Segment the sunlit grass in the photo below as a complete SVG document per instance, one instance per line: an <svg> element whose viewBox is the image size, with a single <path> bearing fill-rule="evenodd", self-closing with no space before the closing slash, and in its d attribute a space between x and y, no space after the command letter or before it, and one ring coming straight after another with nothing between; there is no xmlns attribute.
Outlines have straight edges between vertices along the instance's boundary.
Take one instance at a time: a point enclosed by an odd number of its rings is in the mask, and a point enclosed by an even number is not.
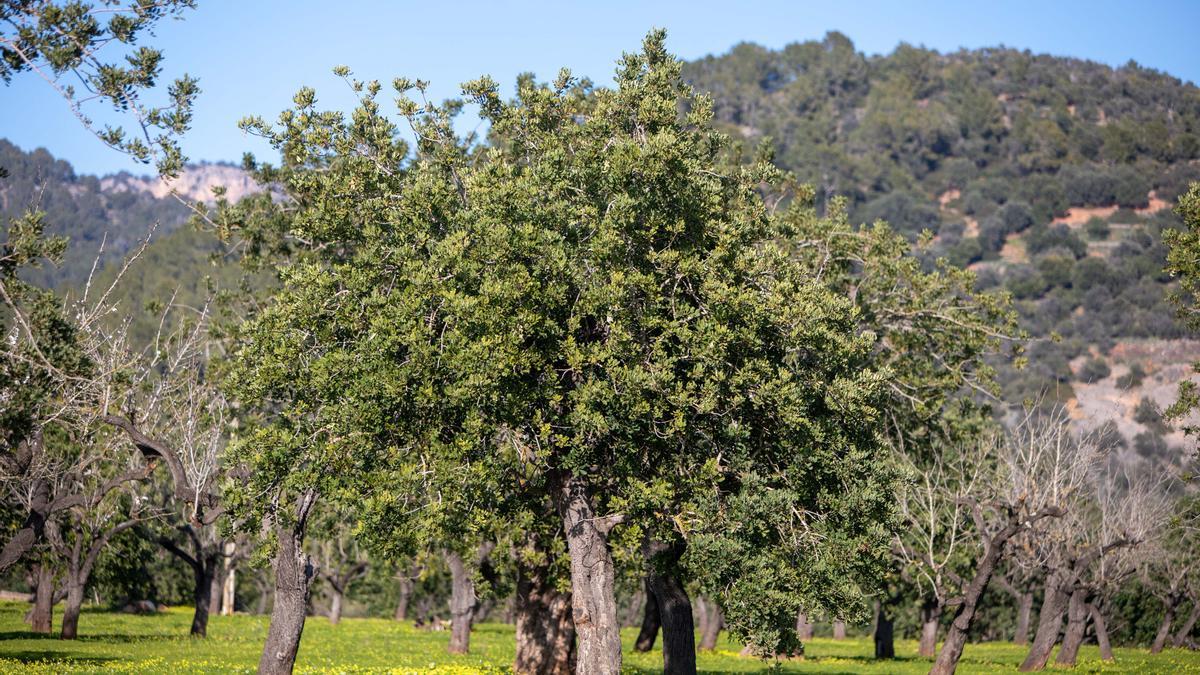
<svg viewBox="0 0 1200 675"><path fill-rule="evenodd" d="M140 616L85 610L80 622L81 639L73 642L32 634L21 620L27 605L0 602L0 673L164 672L177 673L253 672L268 627L265 616L211 617L208 639L187 638L192 612L187 608L175 608L154 616ZM473 631L470 656L446 655L448 632L428 632L386 619L346 619L336 626L317 616L307 622L296 670L302 673L507 673L514 649L512 626L486 623ZM870 639L831 640L817 638L807 647L808 658L779 663L782 672L847 673L925 673L930 663L916 656L916 642L899 640L897 661L874 662ZM1200 655L1174 649L1152 657L1146 650L1118 649L1116 664L1101 663L1094 647L1084 647L1076 673L1200 673ZM1015 670L1025 654L1023 649L1005 643L968 646L959 673L988 673ZM724 642L716 652L700 654L699 667L702 672L762 672L773 664L738 656L740 645ZM635 630L625 631L627 671L653 673L661 669L661 652L641 654L632 651Z"/></svg>

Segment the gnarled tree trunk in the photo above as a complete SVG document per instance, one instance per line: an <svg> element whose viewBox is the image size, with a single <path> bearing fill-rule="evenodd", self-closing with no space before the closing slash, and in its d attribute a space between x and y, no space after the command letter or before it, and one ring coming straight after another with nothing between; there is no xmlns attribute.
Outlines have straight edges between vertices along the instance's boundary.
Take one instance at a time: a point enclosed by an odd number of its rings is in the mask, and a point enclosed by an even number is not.
<svg viewBox="0 0 1200 675"><path fill-rule="evenodd" d="M1181 597L1176 593L1172 592L1167 597L1164 602L1164 616L1149 652L1156 654L1162 651L1170 634L1170 630L1175 618L1178 607L1181 601Z"/></svg>
<svg viewBox="0 0 1200 675"><path fill-rule="evenodd" d="M635 642L635 650L641 652L647 652L651 651L656 641L661 623L661 618L656 597L650 587L650 582L648 576L645 581L645 600L643 610L643 617L640 629Z"/></svg>
<svg viewBox="0 0 1200 675"><path fill-rule="evenodd" d="M36 586L34 594L34 602L29 614L29 621L31 625L31 630L36 633L47 634L52 633L52 620L55 589L54 588L54 570L48 565L43 563L37 565L35 571Z"/></svg>
<svg viewBox="0 0 1200 675"><path fill-rule="evenodd" d="M1102 660L1111 662L1115 660L1108 634L1106 621L1105 620L1099 603L1090 603L1088 609L1095 631L1098 645Z"/></svg>
<svg viewBox="0 0 1200 675"><path fill-rule="evenodd" d="M259 674L289 675L294 667L304 626L311 585L315 572L310 558L303 549L308 516L316 500L316 493L311 491L300 497L296 512L295 524L276 526L278 546L274 559L275 582L273 607L267 637L258 667Z"/></svg>
<svg viewBox="0 0 1200 675"><path fill-rule="evenodd" d="M656 541L646 541L643 546L643 552L649 563L647 578L648 589L656 597L663 637L663 672L667 675L689 675L696 673L696 646L691 601L678 575L678 562L683 553L683 545L673 545Z"/></svg>
<svg viewBox="0 0 1200 675"><path fill-rule="evenodd" d="M1021 526L1020 521L1013 523L986 542L983 555L978 559L974 574L964 592L930 675L951 675L955 672L968 638L970 628L980 601L992 578L1008 540L1018 532Z"/></svg>
<svg viewBox="0 0 1200 675"><path fill-rule="evenodd" d="M1076 664L1079 649L1083 641L1089 615L1089 593L1085 588L1077 587L1072 591L1069 602L1067 627L1064 633L1062 643L1056 659L1057 665L1072 666Z"/></svg>
<svg viewBox="0 0 1200 675"><path fill-rule="evenodd" d="M216 585L214 578L216 573L217 557L215 552L210 551L207 555L201 555L197 565L193 565L194 587L194 613L190 631L191 635L197 637L205 637L207 633L207 625L211 608L210 604L214 596L213 590ZM221 595L217 594L218 600Z"/></svg>
<svg viewBox="0 0 1200 675"><path fill-rule="evenodd" d="M66 595L64 599L64 607L60 637L65 640L78 638L78 623L84 596L85 585L77 580L68 578L66 586Z"/></svg>
<svg viewBox="0 0 1200 675"><path fill-rule="evenodd" d="M933 658L936 654L938 626L940 615L940 604L934 599L927 599L922 602L920 610L921 632L919 643L919 655L926 658Z"/></svg>
<svg viewBox="0 0 1200 675"><path fill-rule="evenodd" d="M614 563L606 541L609 531L622 519L618 516L600 517L595 512L586 480L578 476L560 472L555 478L554 499L568 544L571 572L573 617L579 641L577 671L581 675L619 675L622 660L619 628L614 591L615 579Z"/></svg>
<svg viewBox="0 0 1200 675"><path fill-rule="evenodd" d="M894 623L885 603L879 602L876 605L876 613L874 631L874 651L876 659L895 659L894 634Z"/></svg>
<svg viewBox="0 0 1200 675"><path fill-rule="evenodd" d="M1184 647L1200 616L1200 599L1193 600L1193 606L1187 618L1184 623L1175 634L1172 640L1173 647L1180 648Z"/></svg>
<svg viewBox="0 0 1200 675"><path fill-rule="evenodd" d="M450 600L451 630L448 652L452 654L465 654L469 652L471 621L476 601L473 582L464 562L459 554L453 551L447 551L445 557L451 572L451 596Z"/></svg>
<svg viewBox="0 0 1200 675"><path fill-rule="evenodd" d="M1063 617L1068 607L1069 595L1066 588L1070 580L1063 580L1063 572L1055 572L1047 579L1045 593L1039 615L1037 630L1028 654L1019 669L1025 672L1044 669L1054 646L1058 641L1062 626Z"/></svg>
<svg viewBox="0 0 1200 675"><path fill-rule="evenodd" d="M576 670L576 639L569 595L556 589L550 576L550 552L531 534L531 545L546 554L534 563L517 556L517 586L514 607L516 622L516 655L513 672L523 675L568 675Z"/></svg>

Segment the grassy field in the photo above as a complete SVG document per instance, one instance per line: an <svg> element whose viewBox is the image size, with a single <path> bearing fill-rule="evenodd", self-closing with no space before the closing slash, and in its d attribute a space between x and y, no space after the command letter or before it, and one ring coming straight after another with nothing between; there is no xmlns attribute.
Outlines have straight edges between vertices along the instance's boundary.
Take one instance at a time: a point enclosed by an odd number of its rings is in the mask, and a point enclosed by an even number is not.
<svg viewBox="0 0 1200 675"><path fill-rule="evenodd" d="M267 626L265 617L212 617L207 640L193 640L186 636L191 610L178 607L156 616L136 616L85 610L80 622L81 640L70 642L31 634L21 619L27 605L0 602L0 673L162 672L179 673L251 672L256 664ZM472 653L468 656L446 655L447 632L420 632L409 625L381 619L347 619L335 627L322 618L312 618L306 626L297 669L300 673L502 673L513 660L512 626L489 624L479 626L472 636ZM779 663L780 672L813 673L927 673L929 662L916 656L916 642L899 641L897 661L877 662L870 658L871 642L863 639L839 641L816 639L809 645L807 658ZM1094 647L1084 647L1076 673L1200 673L1200 654L1172 650L1153 657L1144 650L1118 649L1116 664L1102 664ZM961 673L1014 672L1025 650L1005 644L969 645L960 668ZM737 656L738 645L724 644L714 653L700 654L699 668L703 672L758 672L770 669L773 663ZM656 673L661 663L661 653L638 654L632 651L634 630L625 633L627 672Z"/></svg>

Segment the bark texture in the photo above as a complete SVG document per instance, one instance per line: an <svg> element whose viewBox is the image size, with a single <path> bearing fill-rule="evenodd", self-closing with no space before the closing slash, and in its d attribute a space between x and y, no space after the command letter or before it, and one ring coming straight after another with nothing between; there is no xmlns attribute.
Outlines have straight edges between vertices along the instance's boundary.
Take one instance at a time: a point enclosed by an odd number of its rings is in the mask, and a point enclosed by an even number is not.
<svg viewBox="0 0 1200 675"><path fill-rule="evenodd" d="M977 559L973 576L963 590L962 597L956 600L957 608L942 647L931 670L931 675L951 675L955 672L969 636L969 631L981 600L995 572L1008 541L1033 522L1045 518L1061 516L1062 512L1057 509L1046 509L1026 518L1017 510L1009 510L1007 525L989 539L985 539L982 555ZM1012 594L1033 600L1028 593L1019 592L1001 576L1001 584ZM1026 627L1023 631L1018 625L1018 636L1027 631L1029 605L1025 614ZM976 504L975 517L977 522L982 522L982 517ZM936 623L934 629L936 636Z"/></svg>
<svg viewBox="0 0 1200 675"><path fill-rule="evenodd" d="M47 634L52 633L52 624L54 597L54 571L49 565L43 563L36 566L35 572L36 586L34 594L34 603L29 615L31 630L36 633Z"/></svg>
<svg viewBox="0 0 1200 675"><path fill-rule="evenodd" d="M568 675L576 670L576 635L573 621L570 596L556 589L552 581L548 550L540 548L541 542L531 535L531 546L546 554L531 562L517 555L517 586L514 607L516 623L516 654L514 672L524 675Z"/></svg>
<svg viewBox="0 0 1200 675"><path fill-rule="evenodd" d="M648 590L654 595L658 607L663 638L663 672L667 675L691 675L696 673L696 645L691 601L678 575L678 562L683 553L683 546L679 544L673 545L656 541L648 541L642 546L649 563L647 578Z"/></svg>
<svg viewBox="0 0 1200 675"><path fill-rule="evenodd" d="M1020 666L1021 672L1026 672L1044 669L1053 648L1058 641L1062 626L1063 618L1069 604L1069 594L1066 588L1068 581L1063 579L1064 572L1057 571L1052 573L1046 584L1045 593L1039 614L1037 629L1027 657Z"/></svg>
<svg viewBox="0 0 1200 675"><path fill-rule="evenodd" d="M1044 668L1062 629L1062 622L1070 604L1070 600L1083 573L1097 560L1111 550L1134 544L1134 541L1122 538L1101 546L1092 548L1074 557L1061 566L1051 571L1046 582L1045 594L1039 616L1038 627L1028 655L1019 668L1023 672L1039 670Z"/></svg>
<svg viewBox="0 0 1200 675"><path fill-rule="evenodd" d="M1063 636L1062 644L1056 658L1056 664L1066 666L1075 666L1078 656L1078 652L1084 638L1089 615L1089 605L1088 590L1078 586L1073 591L1070 597L1068 607L1068 620L1066 629Z"/></svg>
<svg viewBox="0 0 1200 675"><path fill-rule="evenodd" d="M895 659L894 634L894 621L886 604L880 602L877 606L873 639L874 639L875 659Z"/></svg>
<svg viewBox="0 0 1200 675"><path fill-rule="evenodd" d="M268 633L258 667L259 674L284 675L292 673L304 626L311 585L315 572L311 560L303 548L308 516L316 500L316 493L310 491L299 498L295 521L290 524L276 524L278 544L273 566L275 574L274 600Z"/></svg>
<svg viewBox="0 0 1200 675"><path fill-rule="evenodd" d="M643 609L643 617L640 629L635 642L635 650L641 652L647 652L651 651L656 641L661 624L661 618L656 597L650 587L650 582L648 577L645 582L645 601Z"/></svg>
<svg viewBox="0 0 1200 675"><path fill-rule="evenodd" d="M84 586L74 581L68 580L66 588L66 595L64 599L64 607L60 637L64 640L71 640L78 638L78 630L79 618L84 597Z"/></svg>
<svg viewBox="0 0 1200 675"><path fill-rule="evenodd" d="M927 599L921 603L920 616L922 625L919 643L919 656L926 658L933 658L936 654L938 628L940 613L940 605L936 600Z"/></svg>
<svg viewBox="0 0 1200 675"><path fill-rule="evenodd" d="M1095 630L1098 645L1102 660L1110 662L1115 660L1108 634L1106 622L1102 611L1100 605L1096 603L1089 604L1088 610Z"/></svg>
<svg viewBox="0 0 1200 675"><path fill-rule="evenodd" d="M1150 649L1151 653L1156 654L1161 652L1165 646L1179 606L1182 599L1177 593L1171 592L1164 601L1164 616Z"/></svg>
<svg viewBox="0 0 1200 675"><path fill-rule="evenodd" d="M571 569L573 618L579 641L577 671L581 675L619 675L621 668L621 644L614 591L615 575L613 560L607 542L608 532L623 519L616 516L600 517L595 512L587 481L579 477L561 472L555 477L554 498L567 541Z"/></svg>
<svg viewBox="0 0 1200 675"><path fill-rule="evenodd" d="M465 654L469 652L471 622L476 600L473 582L466 565L458 553L447 550L445 557L451 572L451 596L450 600L451 634L447 650L452 654Z"/></svg>
<svg viewBox="0 0 1200 675"><path fill-rule="evenodd" d="M190 631L191 635L197 637L206 637L208 619L210 614L210 605L213 595L216 555L203 556L201 562L193 567L194 587L194 613Z"/></svg>

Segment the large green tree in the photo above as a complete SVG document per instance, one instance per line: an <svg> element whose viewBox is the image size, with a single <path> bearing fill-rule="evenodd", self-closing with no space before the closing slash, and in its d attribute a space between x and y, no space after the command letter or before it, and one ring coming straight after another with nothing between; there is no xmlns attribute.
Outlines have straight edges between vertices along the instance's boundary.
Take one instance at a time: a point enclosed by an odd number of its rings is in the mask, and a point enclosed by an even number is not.
<svg viewBox="0 0 1200 675"><path fill-rule="evenodd" d="M436 106L409 98L420 82L396 81L402 111L418 137L411 159L376 102L379 84L351 82L363 99L351 118L316 111L313 93L305 90L275 126L253 119L248 127L269 137L284 154L283 166L260 173L282 187L289 199L228 208L213 219L256 250L295 252L272 303L244 326L232 382L238 395L262 412L262 424L237 445L249 477L229 491L253 529L261 516L275 524L276 598L296 597L298 605L285 618L279 599L261 669L289 668L299 639L311 566L298 546L312 502L345 488L359 494L368 518L391 524L394 537L411 536L413 519L453 474L463 496L495 483L551 497L567 539L580 672L617 672L621 659L614 589L614 545L679 536L695 547L694 566L714 590L726 579L754 579L725 591L730 625L766 652L794 644L794 617L801 599L832 607L848 602L857 585L825 589L823 568L855 551L866 561L879 561L889 520L889 472L881 462L878 408L884 375L868 367L873 335L857 331L856 310L790 254L757 189L781 175L766 162L731 170L719 158L728 140L709 128L710 106L679 81L679 62L665 53L663 33L653 33L641 52L623 57L614 89L594 89L564 73L550 86L522 77L515 101L505 101L488 78L464 86L493 133L486 149L454 136L451 121L460 104ZM733 510L742 526L724 536Z"/></svg>

